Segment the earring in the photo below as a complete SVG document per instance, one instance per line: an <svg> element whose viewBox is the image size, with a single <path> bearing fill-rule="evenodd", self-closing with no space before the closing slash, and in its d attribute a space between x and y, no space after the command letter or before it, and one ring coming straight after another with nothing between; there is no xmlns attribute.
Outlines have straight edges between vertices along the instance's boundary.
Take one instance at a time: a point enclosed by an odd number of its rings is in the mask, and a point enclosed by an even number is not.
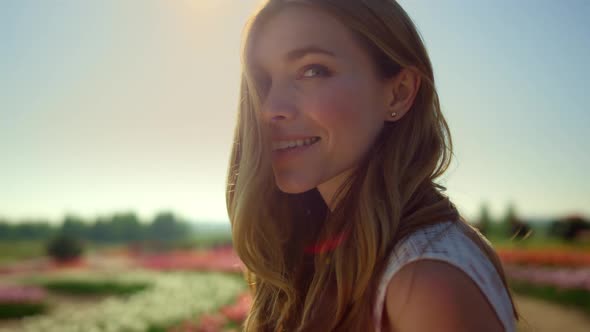
<svg viewBox="0 0 590 332"><path fill-rule="evenodd" d="M396 112L392 112L391 115L392 119L393 118L397 117L397 113Z"/></svg>

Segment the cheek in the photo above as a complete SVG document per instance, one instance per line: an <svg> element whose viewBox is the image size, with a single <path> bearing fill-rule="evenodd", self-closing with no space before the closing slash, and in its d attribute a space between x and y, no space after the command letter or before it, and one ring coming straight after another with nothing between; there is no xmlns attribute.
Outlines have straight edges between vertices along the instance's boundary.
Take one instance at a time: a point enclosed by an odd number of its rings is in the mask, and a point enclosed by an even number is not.
<svg viewBox="0 0 590 332"><path fill-rule="evenodd" d="M333 147L338 147L342 145L350 148L367 145L374 136L379 123L379 119L375 117L376 108L375 99L370 93L362 80L352 78L336 80L318 90L313 103L309 109L309 114L317 124L323 128L328 136L329 144Z"/></svg>

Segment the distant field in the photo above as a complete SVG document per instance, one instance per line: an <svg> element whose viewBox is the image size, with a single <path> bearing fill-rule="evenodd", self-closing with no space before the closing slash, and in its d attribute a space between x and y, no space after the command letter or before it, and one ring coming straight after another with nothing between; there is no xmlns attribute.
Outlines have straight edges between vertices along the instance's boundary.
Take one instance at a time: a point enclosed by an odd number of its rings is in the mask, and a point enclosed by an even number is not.
<svg viewBox="0 0 590 332"><path fill-rule="evenodd" d="M45 249L46 241L36 240L5 240L0 242L0 265L11 263L23 260L37 258L45 256ZM178 241L172 246L186 249L195 248L208 248L214 246L231 244L231 234L223 230L215 230L192 235L189 239ZM85 246L85 252L88 253L97 250L121 248L126 247L128 244L99 244L87 242Z"/></svg>
<svg viewBox="0 0 590 332"><path fill-rule="evenodd" d="M45 241L23 240L14 240L12 241L0 241L0 265L16 262L22 260L38 258L45 256L45 247L46 243ZM101 245L91 244L86 246L86 253L97 249L112 248L118 248L122 245Z"/></svg>
<svg viewBox="0 0 590 332"><path fill-rule="evenodd" d="M521 239L508 236L506 228L500 224L495 223L490 225L490 228L486 234L486 236L496 248L510 249L523 248L523 249L530 248L564 249L579 250L590 250L590 240L580 240L571 242L551 236L550 230L551 223L533 223L529 224L531 232L528 237Z"/></svg>
<svg viewBox="0 0 590 332"><path fill-rule="evenodd" d="M541 236L535 236L525 239L511 239L503 237L491 236L487 237L496 249L525 248L556 248L579 250L590 250L590 241L573 243ZM0 241L0 265L17 261L41 257L45 255L45 241ZM177 246L187 249L194 248L204 248L231 243L231 235L228 231L217 231L201 232L193 235L188 239L177 243ZM86 247L86 253L99 249L125 247L125 244L113 245L101 245L89 243Z"/></svg>
<svg viewBox="0 0 590 332"><path fill-rule="evenodd" d="M568 242L563 240L547 237L539 236L537 237L532 237L525 239L514 239L495 237L490 237L488 238L495 248L543 248L562 249L585 250L590 250L590 241L578 242Z"/></svg>
<svg viewBox="0 0 590 332"><path fill-rule="evenodd" d="M10 263L21 260L35 258L39 257L44 256L45 252L45 243L41 241L0 241L0 264Z"/></svg>

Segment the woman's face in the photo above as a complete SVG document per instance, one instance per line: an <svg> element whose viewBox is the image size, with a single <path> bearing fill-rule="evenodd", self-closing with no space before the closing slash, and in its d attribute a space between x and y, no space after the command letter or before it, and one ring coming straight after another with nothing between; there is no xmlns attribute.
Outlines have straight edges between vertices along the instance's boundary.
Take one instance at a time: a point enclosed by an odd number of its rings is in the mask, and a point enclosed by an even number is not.
<svg viewBox="0 0 590 332"><path fill-rule="evenodd" d="M389 106L393 97L390 86L378 76L370 56L359 44L347 27L325 12L305 6L290 6L272 17L258 32L252 41L252 71L261 88L262 104L260 119L269 131L272 138L272 167L278 188L287 193L300 193L317 187L324 199L330 206L333 194L369 150L390 113Z"/></svg>

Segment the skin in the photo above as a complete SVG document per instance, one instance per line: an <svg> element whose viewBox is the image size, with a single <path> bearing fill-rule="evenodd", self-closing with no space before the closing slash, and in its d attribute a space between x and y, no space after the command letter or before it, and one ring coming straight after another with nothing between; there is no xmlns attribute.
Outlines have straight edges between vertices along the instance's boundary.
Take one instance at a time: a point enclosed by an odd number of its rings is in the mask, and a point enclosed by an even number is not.
<svg viewBox="0 0 590 332"><path fill-rule="evenodd" d="M419 86L421 78L411 70L407 69L394 78L384 80L378 75L370 57L346 27L333 17L319 10L303 6L293 6L285 9L270 19L254 39L252 68L258 82L262 88L263 102L260 119L267 127L275 141L290 138L321 137L319 142L293 157L272 160L272 166L277 185L283 191L289 193L301 193L316 187L330 208L334 206L334 193L367 152L386 121L397 121L409 110ZM398 117L392 118L391 113L396 112Z"/></svg>
<svg viewBox="0 0 590 332"><path fill-rule="evenodd" d="M384 311L383 332L420 332L424 331L455 332L479 331L484 332L500 332L505 330L491 305L472 279L461 270L451 265L441 261L425 259L408 264L393 276L387 288Z"/></svg>

